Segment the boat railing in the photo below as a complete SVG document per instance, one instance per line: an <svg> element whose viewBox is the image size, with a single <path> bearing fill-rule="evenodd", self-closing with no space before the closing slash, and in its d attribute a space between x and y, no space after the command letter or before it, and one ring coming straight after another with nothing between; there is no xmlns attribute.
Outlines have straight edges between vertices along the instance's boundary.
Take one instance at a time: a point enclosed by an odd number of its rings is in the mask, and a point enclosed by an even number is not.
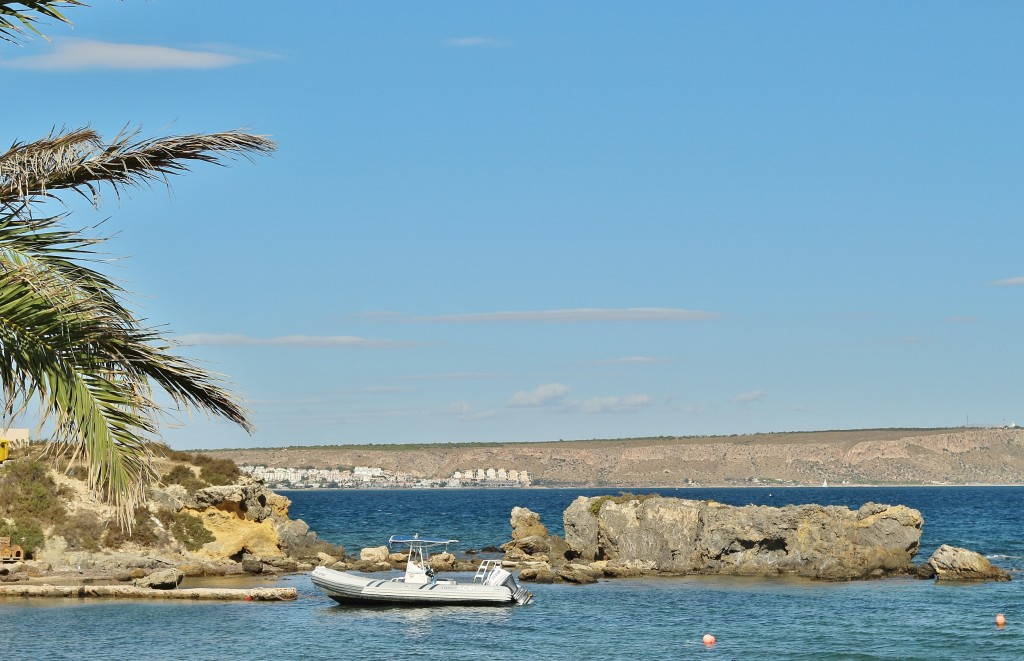
<svg viewBox="0 0 1024 661"><path fill-rule="evenodd" d="M473 583L488 584L488 580L495 571L496 570L504 571L501 567L501 560L497 559L487 559L482 561L475 574L473 579Z"/></svg>

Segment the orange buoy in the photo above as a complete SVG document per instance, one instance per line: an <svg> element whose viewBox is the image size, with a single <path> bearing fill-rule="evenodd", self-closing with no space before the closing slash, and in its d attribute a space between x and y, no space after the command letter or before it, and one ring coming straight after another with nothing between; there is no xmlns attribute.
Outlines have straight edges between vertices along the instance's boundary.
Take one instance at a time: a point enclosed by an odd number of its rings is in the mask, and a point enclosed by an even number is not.
<svg viewBox="0 0 1024 661"><path fill-rule="evenodd" d="M1002 613L998 613L995 618L996 625L1001 628L1004 627L1006 622L1005 617Z"/></svg>
<svg viewBox="0 0 1024 661"><path fill-rule="evenodd" d="M705 634L703 637L703 643L708 646L714 645L716 641L716 637L711 634Z"/></svg>

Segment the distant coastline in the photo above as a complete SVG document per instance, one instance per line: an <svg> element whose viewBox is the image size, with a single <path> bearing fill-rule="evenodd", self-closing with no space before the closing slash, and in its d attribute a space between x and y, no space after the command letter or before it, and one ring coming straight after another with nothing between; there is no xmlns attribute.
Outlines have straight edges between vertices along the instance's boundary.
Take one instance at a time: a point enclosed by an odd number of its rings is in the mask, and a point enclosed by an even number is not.
<svg viewBox="0 0 1024 661"><path fill-rule="evenodd" d="M1024 486L1024 429L998 428L889 429L778 433L704 437L670 437L560 441L536 443L327 446L209 450L204 453L233 459L238 464L282 468L307 467L327 470L363 466L406 476L403 488L430 488L471 467L494 467L496 476L499 470L527 472L534 487L628 489L735 487L815 487L827 481L829 487L890 486Z"/></svg>

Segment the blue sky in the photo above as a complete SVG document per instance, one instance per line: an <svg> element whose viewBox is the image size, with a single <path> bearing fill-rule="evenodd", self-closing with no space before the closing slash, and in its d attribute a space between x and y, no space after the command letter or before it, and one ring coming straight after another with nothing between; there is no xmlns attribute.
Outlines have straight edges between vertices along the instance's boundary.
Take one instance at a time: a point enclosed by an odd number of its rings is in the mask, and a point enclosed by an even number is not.
<svg viewBox="0 0 1024 661"><path fill-rule="evenodd" d="M107 250L127 257L111 269L128 284L149 323L163 326L186 345L181 352L228 376L254 412L255 435L198 415L166 430L166 441L179 448L458 441L519 441L904 426L999 425L1023 418L1020 333L1024 323L1024 95L1019 73L1024 65L1024 5L1014 2L643 2L328 2L312 7L182 0L94 0L93 7L68 10L75 28L47 25L50 40L0 48L0 73L8 89L4 127L8 142L41 138L54 127L92 126L111 138L127 124L147 135L245 129L275 138L277 154L224 168L202 165L163 188L107 197L98 211L76 207L72 222L115 235Z"/></svg>

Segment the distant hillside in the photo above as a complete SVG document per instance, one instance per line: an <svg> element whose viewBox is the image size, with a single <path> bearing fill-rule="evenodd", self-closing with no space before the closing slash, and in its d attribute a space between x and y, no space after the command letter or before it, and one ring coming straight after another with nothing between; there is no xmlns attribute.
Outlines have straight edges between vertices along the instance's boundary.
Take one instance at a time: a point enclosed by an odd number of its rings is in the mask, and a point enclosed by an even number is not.
<svg viewBox="0 0 1024 661"><path fill-rule="evenodd" d="M447 477L457 470L494 467L527 471L538 486L672 487L693 484L708 486L767 484L859 484L1024 484L1024 429L958 429L889 429L784 433L705 437L667 437L609 440L565 441L539 443L324 446L208 451L213 456L230 458L240 464L286 467L335 468L370 466L427 477Z"/></svg>

